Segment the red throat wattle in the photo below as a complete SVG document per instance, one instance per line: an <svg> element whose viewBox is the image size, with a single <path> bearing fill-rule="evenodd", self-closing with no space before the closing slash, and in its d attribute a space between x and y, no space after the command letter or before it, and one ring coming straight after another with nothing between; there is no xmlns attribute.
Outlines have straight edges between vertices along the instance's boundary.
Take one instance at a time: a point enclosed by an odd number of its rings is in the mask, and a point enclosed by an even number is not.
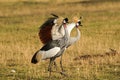
<svg viewBox="0 0 120 80"><path fill-rule="evenodd" d="M66 24L63 24L64 28L68 27L66 25Z"/></svg>

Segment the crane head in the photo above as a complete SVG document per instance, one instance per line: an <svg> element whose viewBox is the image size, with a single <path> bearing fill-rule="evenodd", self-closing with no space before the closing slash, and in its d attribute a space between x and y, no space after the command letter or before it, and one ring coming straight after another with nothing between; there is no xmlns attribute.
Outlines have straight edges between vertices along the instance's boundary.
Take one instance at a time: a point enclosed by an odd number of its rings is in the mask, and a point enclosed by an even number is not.
<svg viewBox="0 0 120 80"><path fill-rule="evenodd" d="M64 24L68 23L68 18L64 18L63 23Z"/></svg>
<svg viewBox="0 0 120 80"><path fill-rule="evenodd" d="M77 23L76 24L76 27L81 26L82 26L81 21L82 17L79 18L75 17L73 18L73 22Z"/></svg>
<svg viewBox="0 0 120 80"><path fill-rule="evenodd" d="M76 27L81 26L82 26L81 21L82 20L78 20L77 24L76 22Z"/></svg>

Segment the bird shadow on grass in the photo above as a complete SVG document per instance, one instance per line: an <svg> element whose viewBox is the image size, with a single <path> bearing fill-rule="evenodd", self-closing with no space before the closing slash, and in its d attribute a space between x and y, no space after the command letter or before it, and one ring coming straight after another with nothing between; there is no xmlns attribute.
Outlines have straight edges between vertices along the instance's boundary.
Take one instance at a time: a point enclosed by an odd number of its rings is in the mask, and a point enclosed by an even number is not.
<svg viewBox="0 0 120 80"><path fill-rule="evenodd" d="M81 55L77 57L74 58L74 60L87 60L93 58L105 58L106 56L110 57L115 56L120 54L115 50L110 48L110 51L108 52L106 52L103 54L90 55L89 54L87 55Z"/></svg>

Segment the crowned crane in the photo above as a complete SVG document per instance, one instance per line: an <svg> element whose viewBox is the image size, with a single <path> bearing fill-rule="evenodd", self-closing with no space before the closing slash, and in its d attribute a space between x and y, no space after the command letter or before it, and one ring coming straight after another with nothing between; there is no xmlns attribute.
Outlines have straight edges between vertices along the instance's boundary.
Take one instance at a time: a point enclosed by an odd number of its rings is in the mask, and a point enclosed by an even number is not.
<svg viewBox="0 0 120 80"><path fill-rule="evenodd" d="M61 20L59 20L58 17L54 17L56 18L51 18L43 24L39 33L40 37L41 40L43 44L45 44L42 48L35 53L33 57L31 62L33 63L37 63L38 62L40 58L39 57L40 54L42 54L42 59L44 60L46 59L50 59L50 61L48 69L50 72L51 75L51 68L52 64L57 57L61 56L60 64L61 66L62 71L61 73L62 75L63 70L62 63L62 55L66 48L68 47L79 39L80 35L80 33L78 29L77 28L80 24L81 26L81 23L78 19L78 22L74 23L68 24L66 28L66 23L68 20L66 17L63 21L63 24L58 23L61 22ZM75 26L78 34L77 37L70 37L70 33L71 31ZM57 22L57 18L58 19L58 20L59 22ZM49 34L44 34L47 33ZM45 33L44 31L45 29ZM42 38L41 36L42 34ZM46 35L48 36L45 36Z"/></svg>
<svg viewBox="0 0 120 80"><path fill-rule="evenodd" d="M61 55L59 54L62 54L64 50L66 45L67 45L68 39L68 35L66 27L66 24L68 20L66 17L64 20L63 18L62 25L60 27L62 28L63 26L65 33L65 35L63 37L56 40L51 40L46 43L41 49L36 52L32 58L32 62L31 60L32 63L37 63L38 62L40 58L39 59L39 55L42 55L42 60L50 59L50 61L49 65L48 70L50 73L51 75L51 68L52 64L56 58L57 57Z"/></svg>

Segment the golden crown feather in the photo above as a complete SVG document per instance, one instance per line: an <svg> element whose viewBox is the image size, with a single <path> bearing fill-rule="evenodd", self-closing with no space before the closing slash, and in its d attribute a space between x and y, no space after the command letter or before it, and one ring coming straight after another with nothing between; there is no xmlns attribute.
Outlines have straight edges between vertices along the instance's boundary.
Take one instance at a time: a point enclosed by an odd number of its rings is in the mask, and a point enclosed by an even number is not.
<svg viewBox="0 0 120 80"><path fill-rule="evenodd" d="M79 18L77 17L73 17L73 22L76 22L74 23L78 22Z"/></svg>

